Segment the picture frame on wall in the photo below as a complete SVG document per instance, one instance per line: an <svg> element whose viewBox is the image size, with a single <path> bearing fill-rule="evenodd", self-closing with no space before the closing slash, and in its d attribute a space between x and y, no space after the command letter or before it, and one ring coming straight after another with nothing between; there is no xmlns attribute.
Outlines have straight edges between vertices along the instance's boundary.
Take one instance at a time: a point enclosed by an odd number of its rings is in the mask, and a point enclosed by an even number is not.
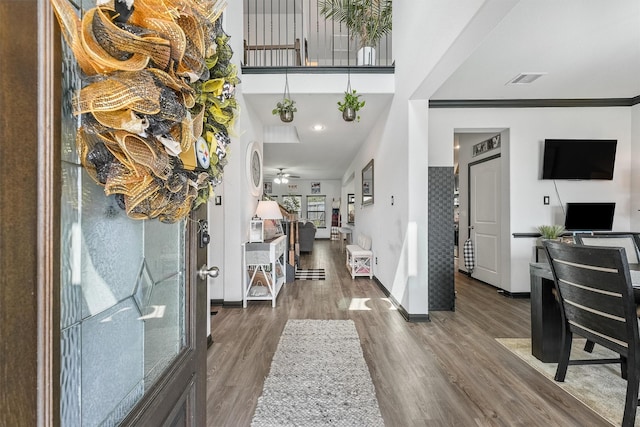
<svg viewBox="0 0 640 427"><path fill-rule="evenodd" d="M473 145L472 150L472 157L475 157L479 155L495 149L500 148L501 144L501 137L499 133L498 135Z"/></svg>
<svg viewBox="0 0 640 427"><path fill-rule="evenodd" d="M311 185L311 194L320 194L321 190L321 183L319 182L312 182Z"/></svg>
<svg viewBox="0 0 640 427"><path fill-rule="evenodd" d="M263 192L266 194L271 194L272 192L272 182L268 181L265 181L263 185Z"/></svg>

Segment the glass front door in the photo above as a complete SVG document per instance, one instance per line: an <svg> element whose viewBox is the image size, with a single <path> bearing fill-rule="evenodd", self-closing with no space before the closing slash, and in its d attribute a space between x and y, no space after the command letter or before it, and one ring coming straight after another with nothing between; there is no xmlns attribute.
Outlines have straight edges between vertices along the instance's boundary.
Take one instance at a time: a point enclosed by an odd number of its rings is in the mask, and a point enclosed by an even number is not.
<svg viewBox="0 0 640 427"><path fill-rule="evenodd" d="M128 218L113 196L106 197L103 189L89 177L79 162L75 147L75 137L78 121L71 113L70 95L80 86L79 74L71 53L64 50L62 125L61 280L60 324L61 332L61 426L117 426L145 396L157 380L187 347L193 344L189 336L190 327L188 310L196 310L188 302L190 274L186 274L188 238L185 221L167 224L154 220L135 220Z"/></svg>

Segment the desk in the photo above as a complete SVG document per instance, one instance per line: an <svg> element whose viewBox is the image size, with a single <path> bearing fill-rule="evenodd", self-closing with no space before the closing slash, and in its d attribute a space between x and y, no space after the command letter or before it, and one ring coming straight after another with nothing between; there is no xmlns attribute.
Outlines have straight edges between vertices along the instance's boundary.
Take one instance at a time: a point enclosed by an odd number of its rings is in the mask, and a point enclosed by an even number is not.
<svg viewBox="0 0 640 427"><path fill-rule="evenodd" d="M554 286L553 277L549 264L545 262L530 264L531 292L531 328L532 354L540 360L546 363L558 363L561 345L562 327L560 306L553 293ZM629 264L631 278L634 285L634 295L636 303L640 303L640 264Z"/></svg>
<svg viewBox="0 0 640 427"><path fill-rule="evenodd" d="M243 272L242 276L243 294L243 307L247 308L247 301L252 300L270 300L275 308L277 295L285 281L286 248L287 236L283 235L268 242L260 243L243 243ZM266 280L265 284L268 291L266 295L251 295L252 284L258 273Z"/></svg>

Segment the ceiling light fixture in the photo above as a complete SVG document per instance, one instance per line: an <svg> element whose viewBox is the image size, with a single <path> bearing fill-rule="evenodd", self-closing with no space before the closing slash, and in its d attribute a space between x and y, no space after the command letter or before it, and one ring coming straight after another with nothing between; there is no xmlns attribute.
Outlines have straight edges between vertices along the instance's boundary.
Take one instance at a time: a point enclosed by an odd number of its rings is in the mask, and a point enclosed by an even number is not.
<svg viewBox="0 0 640 427"><path fill-rule="evenodd" d="M316 124L313 126L313 130L318 132L324 130L324 125L320 124Z"/></svg>
<svg viewBox="0 0 640 427"><path fill-rule="evenodd" d="M299 176L293 176L288 173L283 173L283 168L279 168L279 171L274 181L277 184L287 184L289 181L288 177L295 178L299 178Z"/></svg>

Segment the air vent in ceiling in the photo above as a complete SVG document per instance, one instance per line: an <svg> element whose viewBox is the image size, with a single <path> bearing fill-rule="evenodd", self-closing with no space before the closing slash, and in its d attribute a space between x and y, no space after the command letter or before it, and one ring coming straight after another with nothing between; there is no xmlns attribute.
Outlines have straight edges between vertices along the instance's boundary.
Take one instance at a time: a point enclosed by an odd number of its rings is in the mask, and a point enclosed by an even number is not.
<svg viewBox="0 0 640 427"><path fill-rule="evenodd" d="M278 125L265 125L263 128L263 143L298 143L300 142L296 126Z"/></svg>
<svg viewBox="0 0 640 427"><path fill-rule="evenodd" d="M531 83L546 74L547 73L539 72L535 72L537 73L530 72L532 73L522 73L518 75L507 83L508 84L527 84Z"/></svg>

